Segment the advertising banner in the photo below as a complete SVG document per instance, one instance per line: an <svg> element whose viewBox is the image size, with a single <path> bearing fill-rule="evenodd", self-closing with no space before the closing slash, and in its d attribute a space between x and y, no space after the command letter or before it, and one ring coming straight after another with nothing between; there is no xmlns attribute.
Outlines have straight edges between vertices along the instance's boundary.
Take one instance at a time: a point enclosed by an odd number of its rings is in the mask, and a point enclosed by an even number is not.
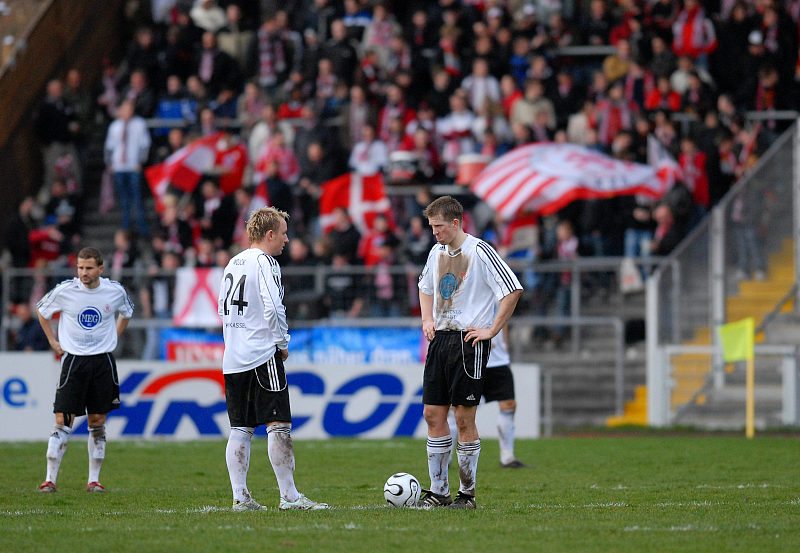
<svg viewBox="0 0 800 553"><path fill-rule="evenodd" d="M291 339L289 349L294 363L336 363L340 364L389 363L405 364L423 362L427 344L419 327L358 328L354 327L330 327L321 326L309 328L290 328ZM197 329L165 328L160 331L160 343L161 359L184 362L206 362L221 363L224 347L222 334Z"/></svg>
<svg viewBox="0 0 800 553"><path fill-rule="evenodd" d="M286 365L293 412L293 436L297 439L319 439L335 437L382 438L401 437L424 437L426 433L421 401L422 365L385 363L351 364L326 364L308 363L290 358ZM223 376L218 363L189 363L123 360L118 362L122 407L111 412L106 425L109 439L157 439L180 440L226 438L229 430L225 404ZM45 441L53 425L52 404L59 372L59 364L51 354L3 353L0 357L0 414L4 422L0 427L0 441ZM518 364L513 366L517 399L516 430L518 438L537 438L540 429L539 389L540 375L538 365ZM496 438L497 402L478 407L478 426L482 438ZM77 420L74 434L87 434L85 416Z"/></svg>

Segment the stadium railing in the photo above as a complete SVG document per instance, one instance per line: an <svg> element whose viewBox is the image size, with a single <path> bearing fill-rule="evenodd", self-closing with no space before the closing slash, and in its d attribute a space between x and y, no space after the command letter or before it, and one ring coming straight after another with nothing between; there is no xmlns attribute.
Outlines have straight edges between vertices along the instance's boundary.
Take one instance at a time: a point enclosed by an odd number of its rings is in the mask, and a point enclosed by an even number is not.
<svg viewBox="0 0 800 553"><path fill-rule="evenodd" d="M566 327L571 329L569 345L573 354L581 349L584 337L580 331L583 327L596 325L590 317L617 317L622 321L644 318L642 293L623 294L617 290L623 257L586 257L567 261L530 262L511 259L509 263L522 282L524 291L514 318L536 327ZM350 275L358 280L340 301L340 305L349 306L357 299L363 303L361 314L373 321L388 320L394 324L399 318L410 317L418 325L418 299L417 282L421 266L397 264L383 269L392 276L393 294L392 302L379 301L374 286L375 268L360 266L334 268L328 265L302 266L287 265L281 269L286 290L285 301L289 309L292 324L341 324L355 319L333 316L321 307L331 295L330 276ZM2 295L4 310L0 328L0 350L13 349L12 333L20 325L9 309L12 304L30 296L35 284L38 290L46 291L61 280L74 277L74 268L61 266L42 269L5 267L2 274ZM124 270L114 276L129 288L135 303L139 305L139 292L152 278L171 276L175 274L158 270L154 272L142 266ZM555 313L555 295L563 273L570 273L569 298L569 312ZM142 318L140 305L129 329L173 326L172 319ZM634 262L646 269L656 264L659 258L638 258Z"/></svg>
<svg viewBox="0 0 800 553"><path fill-rule="evenodd" d="M648 424L658 426L673 424L676 416L691 399L674 391L675 381L673 358L678 352L707 355L708 369L703 386L719 389L725 385L725 373L717 329L722 324L748 316L753 311L749 308L733 310L728 300L738 294L740 281L735 270L738 233L731 220L733 210L743 207L751 213L746 225L752 225L765 259L772 253L790 249L794 259L792 274L775 281L777 286L786 286L780 293L794 289L794 310L798 308L797 284L800 260L800 243L794 238L800 235L800 157L798 151L800 126L796 123L777 139L747 174L741 178L712 211L668 257L662 261L646 284L647 372L648 394L647 398ZM756 347L756 355L766 350Z"/></svg>

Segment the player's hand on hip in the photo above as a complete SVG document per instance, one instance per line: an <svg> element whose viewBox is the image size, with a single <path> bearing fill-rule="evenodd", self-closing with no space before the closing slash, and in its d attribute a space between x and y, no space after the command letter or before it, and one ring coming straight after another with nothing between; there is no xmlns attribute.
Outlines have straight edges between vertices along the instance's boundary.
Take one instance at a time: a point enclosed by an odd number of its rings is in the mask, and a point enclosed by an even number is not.
<svg viewBox="0 0 800 553"><path fill-rule="evenodd" d="M282 361L284 361L285 362L289 356L289 354L288 349L281 349L283 350L279 350L281 355Z"/></svg>
<svg viewBox="0 0 800 553"><path fill-rule="evenodd" d="M50 344L56 355L60 357L63 356L64 352L60 345L60 342L53 340Z"/></svg>
<svg viewBox="0 0 800 553"><path fill-rule="evenodd" d="M435 333L435 325L433 321L423 321L422 328L424 334L427 340L431 342L434 337Z"/></svg>
<svg viewBox="0 0 800 553"><path fill-rule="evenodd" d="M467 329L464 338L464 342L470 342L474 348L478 341L485 340L491 340L493 336L491 329L487 328L475 328L471 327Z"/></svg>

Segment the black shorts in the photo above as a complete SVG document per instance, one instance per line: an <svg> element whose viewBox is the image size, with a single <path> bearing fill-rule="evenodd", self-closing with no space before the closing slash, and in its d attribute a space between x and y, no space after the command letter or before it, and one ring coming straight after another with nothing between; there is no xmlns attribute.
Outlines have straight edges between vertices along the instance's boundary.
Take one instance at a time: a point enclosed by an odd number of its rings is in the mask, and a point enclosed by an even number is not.
<svg viewBox="0 0 800 553"><path fill-rule="evenodd" d="M115 360L113 354L108 353L86 356L74 355L67 352L62 359L60 376L54 403L53 412L78 415L91 414L105 414L114 409L120 408L119 379L117 373Z"/></svg>
<svg viewBox="0 0 800 553"><path fill-rule="evenodd" d="M480 341L475 347L463 340L464 331L437 331L429 346L425 365L423 381L423 404L434 405L454 405L474 406L479 404L483 391L485 370L491 347L491 340Z"/></svg>
<svg viewBox="0 0 800 553"><path fill-rule="evenodd" d="M289 395L284 366L280 353L276 352L275 356L260 366L245 372L224 375L226 404L231 427L253 427L274 422L291 422L291 413Z"/></svg>
<svg viewBox="0 0 800 553"><path fill-rule="evenodd" d="M493 367L487 367L485 371L484 385L483 394L487 402L508 400L515 399L513 375L509 365L504 365Z"/></svg>

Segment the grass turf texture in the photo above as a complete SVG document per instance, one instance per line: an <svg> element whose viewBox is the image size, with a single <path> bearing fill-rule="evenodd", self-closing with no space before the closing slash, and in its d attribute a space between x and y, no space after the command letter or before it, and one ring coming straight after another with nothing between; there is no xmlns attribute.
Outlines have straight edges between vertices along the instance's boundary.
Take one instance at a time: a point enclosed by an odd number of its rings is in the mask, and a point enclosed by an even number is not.
<svg viewBox="0 0 800 553"><path fill-rule="evenodd" d="M795 437L759 437L640 436L634 437L562 438L517 442L518 457L536 466L533 470L499 469L497 441L484 440L478 476L478 511L392 509L384 503L382 484L391 473L404 470L416 475L425 487L428 483L424 441L400 439L388 441L346 440L296 442L298 488L312 499L329 502L334 508L323 512L279 512L277 489L262 439L254 441L248 485L256 499L269 507L268 511L233 514L224 456L225 442L110 442L101 478L109 494L85 493L87 462L85 439L73 439L66 452L55 495L36 492L45 472L45 443L23 444L0 443L0 552L66 552L235 551L370 552L423 550L471 552L560 551L600 552L737 551L800 551L800 440ZM456 491L455 470L451 470L451 488Z"/></svg>

